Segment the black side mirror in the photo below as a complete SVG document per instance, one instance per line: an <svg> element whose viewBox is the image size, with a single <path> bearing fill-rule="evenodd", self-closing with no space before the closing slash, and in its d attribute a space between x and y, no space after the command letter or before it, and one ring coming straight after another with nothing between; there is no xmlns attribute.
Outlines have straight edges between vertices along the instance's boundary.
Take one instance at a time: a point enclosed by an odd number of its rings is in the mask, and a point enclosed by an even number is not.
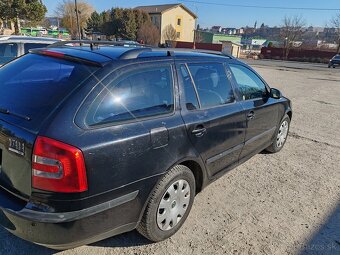
<svg viewBox="0 0 340 255"><path fill-rule="evenodd" d="M280 99L282 96L281 92L277 89L273 88L271 88L270 91L270 97L274 98L275 99Z"/></svg>

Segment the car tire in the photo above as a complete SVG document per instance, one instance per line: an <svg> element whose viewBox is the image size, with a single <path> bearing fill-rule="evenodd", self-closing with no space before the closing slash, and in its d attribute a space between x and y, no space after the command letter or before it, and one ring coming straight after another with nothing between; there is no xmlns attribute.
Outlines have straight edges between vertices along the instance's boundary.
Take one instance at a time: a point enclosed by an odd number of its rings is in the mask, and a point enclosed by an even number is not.
<svg viewBox="0 0 340 255"><path fill-rule="evenodd" d="M137 228L137 231L142 235L151 241L156 242L162 241L172 236L178 231L185 221L188 216L194 201L195 191L195 178L191 170L185 166L181 165L177 165L167 172L153 189L150 196L145 210L140 223ZM180 191L182 193L176 193Z"/></svg>
<svg viewBox="0 0 340 255"><path fill-rule="evenodd" d="M275 133L275 138L273 142L270 146L266 148L266 151L272 153L276 153L280 151L284 146L288 137L290 125L290 117L287 115L285 115L281 121Z"/></svg>

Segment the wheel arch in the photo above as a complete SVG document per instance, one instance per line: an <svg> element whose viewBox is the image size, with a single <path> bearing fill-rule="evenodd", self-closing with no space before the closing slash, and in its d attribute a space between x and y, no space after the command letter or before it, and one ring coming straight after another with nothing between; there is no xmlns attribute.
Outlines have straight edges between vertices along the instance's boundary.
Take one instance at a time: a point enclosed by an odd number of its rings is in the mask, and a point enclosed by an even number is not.
<svg viewBox="0 0 340 255"><path fill-rule="evenodd" d="M291 121L292 119L292 110L290 109L289 108L286 112L286 113L289 117Z"/></svg>
<svg viewBox="0 0 340 255"><path fill-rule="evenodd" d="M196 194L200 193L203 189L205 185L206 177L205 172L200 164L194 160L190 159L186 160L184 160L178 163L177 165L183 165L189 168L192 172L194 174L196 187Z"/></svg>
<svg viewBox="0 0 340 255"><path fill-rule="evenodd" d="M200 193L208 184L209 183L208 178L205 167L200 157L195 155L195 157L191 156L183 158L179 160L169 167L163 174L159 175L159 178L155 186L157 185L157 184L164 175L167 172L175 166L178 165L183 165L189 168L192 172L194 174L196 187L196 194ZM147 199L142 208L139 218L138 222L140 222L146 208L147 204L154 189L154 187L149 194Z"/></svg>

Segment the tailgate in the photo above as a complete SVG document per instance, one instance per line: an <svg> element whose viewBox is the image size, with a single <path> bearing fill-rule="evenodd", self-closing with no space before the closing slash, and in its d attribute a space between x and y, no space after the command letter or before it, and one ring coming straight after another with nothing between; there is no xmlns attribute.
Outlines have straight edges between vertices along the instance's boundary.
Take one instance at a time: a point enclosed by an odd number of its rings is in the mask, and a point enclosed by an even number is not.
<svg viewBox="0 0 340 255"><path fill-rule="evenodd" d="M0 186L21 197L28 198L31 193L31 164L32 150L36 135L30 132L10 124L0 118Z"/></svg>

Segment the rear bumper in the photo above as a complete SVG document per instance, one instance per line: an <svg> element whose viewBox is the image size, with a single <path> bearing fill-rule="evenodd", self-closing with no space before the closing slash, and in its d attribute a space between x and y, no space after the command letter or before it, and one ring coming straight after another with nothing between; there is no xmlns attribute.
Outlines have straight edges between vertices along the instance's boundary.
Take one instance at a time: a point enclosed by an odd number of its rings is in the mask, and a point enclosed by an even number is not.
<svg viewBox="0 0 340 255"><path fill-rule="evenodd" d="M29 202L17 198L6 191L0 188L0 224L10 232L19 237L28 241L54 249L62 250L72 248L104 239L115 235L133 230L137 225L149 194L149 189L139 191L139 189L104 203L88 208L82 210L63 213L50 213L39 211L31 210ZM147 183L152 185L145 187L150 187L150 191L158 178L154 177L149 179ZM145 184L145 179L138 186Z"/></svg>
<svg viewBox="0 0 340 255"><path fill-rule="evenodd" d="M0 191L0 224L6 229L15 235L26 240L55 249L66 249L101 240L114 235L129 231L135 228L137 224L136 220L139 216L140 210L132 210L139 208L137 196L138 192L134 192L101 205L83 210L65 213L47 213L30 210L24 207L22 208L19 203L15 202L15 198L3 191Z"/></svg>

